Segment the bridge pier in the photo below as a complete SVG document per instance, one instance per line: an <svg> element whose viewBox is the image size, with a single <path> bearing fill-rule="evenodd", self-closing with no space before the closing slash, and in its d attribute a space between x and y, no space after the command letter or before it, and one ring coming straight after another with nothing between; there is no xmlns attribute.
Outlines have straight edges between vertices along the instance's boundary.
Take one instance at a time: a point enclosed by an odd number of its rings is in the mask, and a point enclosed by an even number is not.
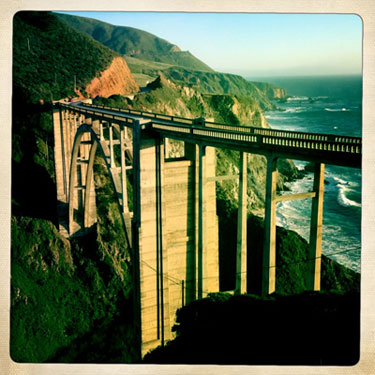
<svg viewBox="0 0 375 375"><path fill-rule="evenodd" d="M185 159L164 159L164 144L159 139L134 130L133 135L134 198L133 236L138 236L133 241L134 252L139 256L138 264L140 285L139 294L139 320L141 328L142 354L172 338L171 328L174 324L176 310L181 307L184 302L188 303L198 298L204 297L210 292L219 291L218 258L218 222L216 214L216 199L215 182L207 182L207 175L215 175L215 150L185 143Z"/></svg>
<svg viewBox="0 0 375 375"><path fill-rule="evenodd" d="M237 239L236 262L236 277L235 294L247 293L247 153L240 152L239 175L238 207L237 232Z"/></svg>
<svg viewBox="0 0 375 375"><path fill-rule="evenodd" d="M315 196L312 200L312 202L310 232L310 238L308 260L308 270L307 285L309 289L317 291L320 290L321 274L321 256L322 236L323 214L324 177L325 165L320 163L316 163L314 169L314 182L313 191L315 192Z"/></svg>
<svg viewBox="0 0 375 375"><path fill-rule="evenodd" d="M267 160L266 191L264 231L264 239L262 277L262 283L261 294L264 296L275 292L276 286L276 204L281 201L310 198L313 198L312 202L310 228L310 236L306 278L307 289L316 291L320 290L321 272L321 256L322 236L323 214L324 178L325 165L321 163L316 163L314 169L314 174L313 191L311 192L280 196L276 197L277 167L277 158L270 156Z"/></svg>
<svg viewBox="0 0 375 375"><path fill-rule="evenodd" d="M262 281L261 292L262 296L271 294L275 291L276 283L276 187L278 171L277 170L277 158L273 156L268 156L267 159L266 186L265 207L264 230L264 245L263 250Z"/></svg>
<svg viewBox="0 0 375 375"><path fill-rule="evenodd" d="M197 272L198 270L197 278L198 282L197 289L197 295L198 299L201 299L207 289L207 280L205 276L207 275L207 259L206 226L206 204L207 200L206 195L206 147L199 144L198 175L198 257L197 261L198 267Z"/></svg>

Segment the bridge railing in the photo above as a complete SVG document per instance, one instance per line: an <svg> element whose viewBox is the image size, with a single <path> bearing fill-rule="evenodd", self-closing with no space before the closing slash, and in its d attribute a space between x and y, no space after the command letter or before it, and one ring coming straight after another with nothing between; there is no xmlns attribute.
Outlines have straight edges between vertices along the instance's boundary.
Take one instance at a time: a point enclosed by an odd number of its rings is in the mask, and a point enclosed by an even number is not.
<svg viewBox="0 0 375 375"><path fill-rule="evenodd" d="M162 130L177 133L181 133L207 137L213 139L224 140L249 143L261 145L272 145L280 147L285 147L297 149L307 149L354 154L361 154L362 149L361 144L356 144L344 142L304 139L294 139L288 137L258 134L244 134L243 132L223 130L224 129L209 129L195 125L190 126L182 125L177 125L156 123L152 123L151 128L158 130Z"/></svg>
<svg viewBox="0 0 375 375"><path fill-rule="evenodd" d="M187 134L206 137L213 139L241 142L245 142L253 144L281 147L286 147L292 149L309 149L319 151L335 152L350 154L361 154L362 151L361 138L331 135L287 131L220 124L209 122L204 125L195 124L194 120L179 117L134 110L114 108L110 107L85 104L85 109L67 104L60 104L58 105L71 110L105 120L112 120L125 123L132 124L135 119L115 115L99 111L95 111L95 108L109 110L127 114L150 118L156 120L150 122L150 126L155 130L172 132L175 134ZM174 122L172 125L170 121Z"/></svg>
<svg viewBox="0 0 375 375"><path fill-rule="evenodd" d="M286 130L268 129L257 127L218 123L207 121L203 122L205 127L239 132L244 133L261 135L274 137L291 138L289 139L308 141L319 141L334 142L348 144L360 145L362 141L361 137L352 137L330 134L322 134L303 132L290 131ZM84 103L85 106L101 109L111 110L146 117L153 119L170 121L194 125L196 120L181 117L136 110L130 109L122 109L111 107Z"/></svg>
<svg viewBox="0 0 375 375"><path fill-rule="evenodd" d="M107 121L109 120L113 120L120 123L133 124L135 120L132 118L122 116L118 116L93 110L88 109L84 109L80 107L76 107L68 104L59 103L59 106L73 112L80 113L91 116L96 118L100 118Z"/></svg>
<svg viewBox="0 0 375 375"><path fill-rule="evenodd" d="M106 106L100 105L89 104L85 103L84 105L88 107L90 107L107 110L116 111L123 113L131 114L152 119L166 120L168 121L179 122L187 124L192 124L194 123L194 119L190 119L182 117L176 116L167 115L163 114L144 111L130 109L126 109Z"/></svg>

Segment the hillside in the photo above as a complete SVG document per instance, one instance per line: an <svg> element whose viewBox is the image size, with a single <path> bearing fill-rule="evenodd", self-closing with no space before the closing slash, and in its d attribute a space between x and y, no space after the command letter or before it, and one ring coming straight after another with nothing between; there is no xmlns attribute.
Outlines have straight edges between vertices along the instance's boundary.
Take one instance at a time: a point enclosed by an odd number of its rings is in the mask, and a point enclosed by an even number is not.
<svg viewBox="0 0 375 375"><path fill-rule="evenodd" d="M163 39L144 31L130 27L120 26L116 26L92 19L62 14L57 14L60 20L70 25L76 29L90 36L94 39L122 55L138 58L149 61L154 61L179 66L183 66L192 70L212 71L212 69L195 57L188 51L181 51L180 48Z"/></svg>
<svg viewBox="0 0 375 375"><path fill-rule="evenodd" d="M101 72L106 70L118 55L106 47L60 22L55 15L50 13L28 12L19 12L14 18L13 65L13 92L16 100L24 100L35 103L40 100L49 101L59 99L65 96L77 96L75 89L86 95L86 86L96 77L100 77ZM129 88L126 92L133 92L139 90L128 70L123 73L128 76Z"/></svg>
<svg viewBox="0 0 375 375"><path fill-rule="evenodd" d="M181 68L171 67L162 71L165 76L178 83L194 88L199 91L206 94L221 94L249 97L257 101L263 110L269 110L274 108L274 106L270 101L270 99L274 99L275 97L271 89L272 85L266 84L262 85L258 85L248 81L238 75L214 72L203 72L191 71ZM142 72L150 74L153 71L147 71L145 68Z"/></svg>

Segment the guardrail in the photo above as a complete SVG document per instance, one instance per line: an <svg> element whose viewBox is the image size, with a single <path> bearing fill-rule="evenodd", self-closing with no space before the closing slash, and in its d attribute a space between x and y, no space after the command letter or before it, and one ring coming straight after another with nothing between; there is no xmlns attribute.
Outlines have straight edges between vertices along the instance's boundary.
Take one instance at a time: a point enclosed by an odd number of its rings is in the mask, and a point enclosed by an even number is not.
<svg viewBox="0 0 375 375"><path fill-rule="evenodd" d="M358 144L358 145L362 143L361 137L346 136L330 134L313 133L290 131L286 130L268 129L257 127L226 124L204 121L203 123L205 127L246 133L263 135L267 136L289 138L297 140L316 141L323 141L343 143ZM136 110L130 109L121 109L113 107L103 106L91 104L83 104L86 106L101 109L116 111L124 113L132 114L153 119L164 120L192 125L196 124L196 119L190 119L181 117Z"/></svg>
<svg viewBox="0 0 375 375"><path fill-rule="evenodd" d="M321 140L292 139L287 137L278 136L272 136L260 134L245 134L242 132L232 131L228 131L220 129L208 129L194 125L190 126L191 127L186 126L166 124L152 123L152 128L154 129L165 130L177 133L181 133L202 136L224 140L244 142L261 145L270 145L286 147L297 149L309 149L314 150L336 152L356 154L361 154L361 150L362 148L360 144L355 145L344 142L329 141Z"/></svg>
<svg viewBox="0 0 375 375"><path fill-rule="evenodd" d="M268 149L272 146L279 148L288 148L292 151L303 150L311 150L332 153L353 154L357 157L362 151L361 137L350 137L338 135L309 133L277 130L215 123L211 122L201 122L191 119L148 112L129 109L122 109L103 106L85 104L81 106L75 106L60 103L59 105L69 110L89 115L93 117L105 120L112 120L120 123L133 124L136 119L129 117L125 114L138 116L144 119L150 119L149 127L157 131L166 131L183 136L188 134L191 138L196 136L219 141L242 142L252 145L264 146ZM100 110L105 110L117 112L126 116L107 113Z"/></svg>

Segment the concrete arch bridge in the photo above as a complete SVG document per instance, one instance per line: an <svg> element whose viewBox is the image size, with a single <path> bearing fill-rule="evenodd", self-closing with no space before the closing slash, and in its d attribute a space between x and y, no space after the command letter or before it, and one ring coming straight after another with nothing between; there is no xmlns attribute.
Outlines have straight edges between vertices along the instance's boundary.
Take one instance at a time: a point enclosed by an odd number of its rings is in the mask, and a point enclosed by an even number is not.
<svg viewBox="0 0 375 375"><path fill-rule="evenodd" d="M361 168L362 138L355 137L285 131L214 123L199 119L191 119L139 111L106 107L79 102L71 104L57 103L53 110L57 192L60 232L67 237L78 235L96 223L95 191L93 181L93 165L95 153L99 150L103 154L119 203L129 248L131 248L135 294L136 321L140 334L140 351L141 355L171 338L176 309L189 302L219 290L218 233L218 221L216 215L216 181L233 178L239 179L236 273L235 293L245 293L247 276L246 231L247 153L264 155L267 161L265 220L265 233L262 262L258 265L262 271L262 295L274 293L276 282L276 204L282 200L312 198L309 258L307 280L310 290L320 290L321 260L322 216L324 185L324 165L329 164ZM313 190L302 194L276 196L277 162L278 158L312 161L315 166ZM215 176L215 147L240 151L239 175ZM183 141L185 157L178 159L169 159L169 139ZM129 209L126 179L131 168L133 181L132 212ZM120 158L116 161L115 148L119 148Z"/></svg>

